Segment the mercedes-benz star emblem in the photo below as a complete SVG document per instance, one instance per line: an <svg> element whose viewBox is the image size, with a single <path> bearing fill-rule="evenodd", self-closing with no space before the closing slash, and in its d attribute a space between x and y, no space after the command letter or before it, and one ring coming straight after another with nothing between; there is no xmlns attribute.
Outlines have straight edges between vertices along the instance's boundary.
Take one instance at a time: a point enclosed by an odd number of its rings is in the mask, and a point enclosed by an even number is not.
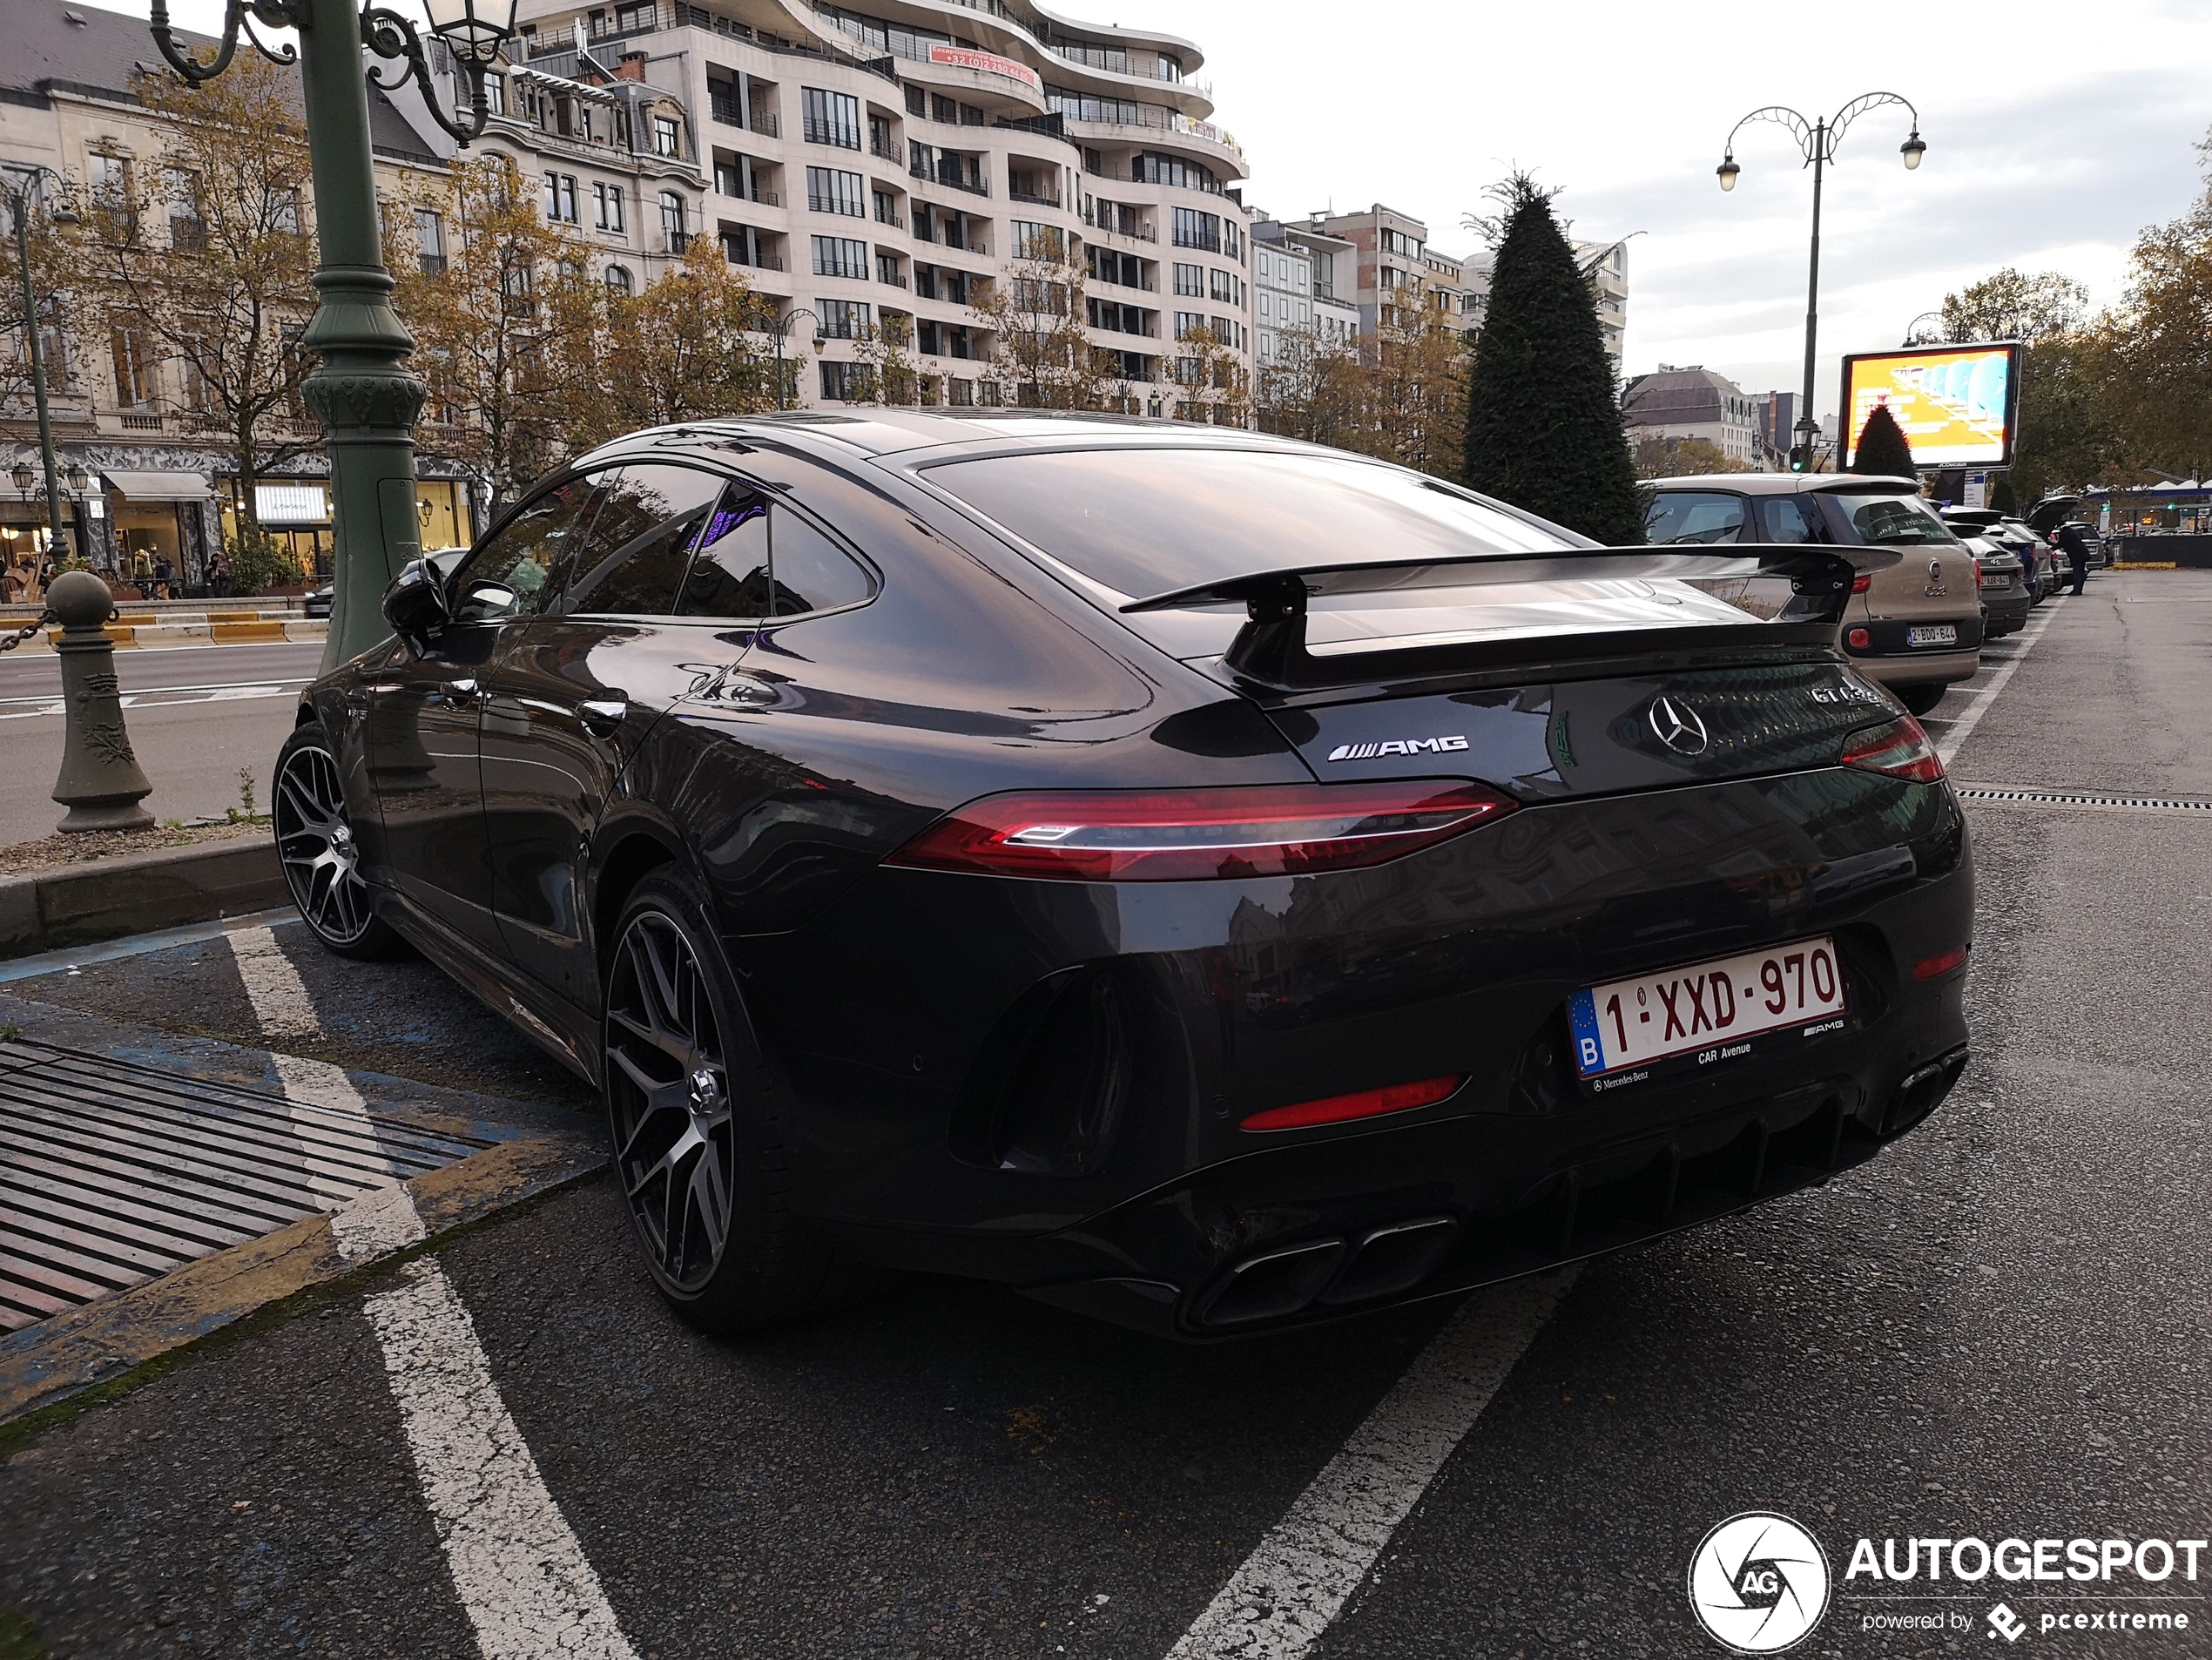
<svg viewBox="0 0 2212 1660"><path fill-rule="evenodd" d="M1692 757L1703 753L1710 743L1708 730L1701 719L1690 706L1663 695L1654 700L1649 712L1649 721L1655 736L1667 747L1680 755Z"/></svg>
<svg viewBox="0 0 2212 1660"><path fill-rule="evenodd" d="M1789 1518L1770 1513L1746 1513L1731 1518L1712 1529L1696 1549L1689 1572L1689 1600L1697 1623L1723 1646L1739 1655L1778 1654L1804 1640L1819 1623L1831 1597L1830 1568L1823 1550L1804 1529Z"/></svg>

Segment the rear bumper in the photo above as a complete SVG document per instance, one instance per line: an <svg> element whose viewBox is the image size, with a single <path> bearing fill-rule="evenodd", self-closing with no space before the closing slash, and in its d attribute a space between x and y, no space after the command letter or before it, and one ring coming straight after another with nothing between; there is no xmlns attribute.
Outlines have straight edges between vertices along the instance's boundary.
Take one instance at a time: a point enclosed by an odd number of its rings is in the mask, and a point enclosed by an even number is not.
<svg viewBox="0 0 2212 1660"><path fill-rule="evenodd" d="M1937 651L1892 655L1847 653L1852 667L1869 678L1890 686L1921 684L1952 684L1969 678L1979 670L1979 649L1973 651Z"/></svg>
<svg viewBox="0 0 2212 1660"><path fill-rule="evenodd" d="M1986 623L1985 636L2000 635L2014 631L2024 626L2032 608L2033 596L2027 588L2021 586L2015 591L1985 598Z"/></svg>
<svg viewBox="0 0 2212 1660"><path fill-rule="evenodd" d="M1467 1286L1622 1245L1798 1188L1869 1155L1914 1117L1896 1105L1905 1080L1965 1051L1959 974L1917 981L1909 969L1971 937L1973 884L1963 817L1949 788L1829 770L1544 805L1379 868L1308 878L1127 885L1030 881L881 868L804 931L730 942L795 1134L791 1191L809 1219L865 1258L1007 1281L1041 1296L1186 1337L1226 1336ZM1691 1056L1635 1085L1587 1094L1568 1070L1565 999L1595 981L1826 932L1838 941L1855 1025L1756 1040L1753 1053L1710 1064ZM1467 1080L1448 1100L1384 1118L1260 1135L1238 1125L1264 1108L1447 1075ZM1119 1093L1084 1120L1098 1028L1058 1022L1102 1003L1129 1056Z"/></svg>

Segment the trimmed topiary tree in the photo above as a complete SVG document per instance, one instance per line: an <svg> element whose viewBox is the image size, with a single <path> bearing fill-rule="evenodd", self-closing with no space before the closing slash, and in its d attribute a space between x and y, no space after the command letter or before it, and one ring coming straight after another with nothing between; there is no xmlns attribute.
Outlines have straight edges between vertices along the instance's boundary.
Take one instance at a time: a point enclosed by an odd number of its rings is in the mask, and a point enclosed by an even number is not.
<svg viewBox="0 0 2212 1660"><path fill-rule="evenodd" d="M1907 440L1885 403L1877 405L1865 424L1848 470L1858 475L1917 478L1917 474Z"/></svg>
<svg viewBox="0 0 2212 1660"><path fill-rule="evenodd" d="M1498 190L1505 210L1496 223L1496 251L1488 307L1473 354L1466 424L1464 480L1474 488L1611 545L1639 545L1644 541L1644 503L1591 287L1551 209L1550 195L1518 173Z"/></svg>
<svg viewBox="0 0 2212 1660"><path fill-rule="evenodd" d="M2009 515L2016 515L2019 511L2017 496L2007 476L2000 476L1991 489L1988 499L1990 507L1995 510Z"/></svg>

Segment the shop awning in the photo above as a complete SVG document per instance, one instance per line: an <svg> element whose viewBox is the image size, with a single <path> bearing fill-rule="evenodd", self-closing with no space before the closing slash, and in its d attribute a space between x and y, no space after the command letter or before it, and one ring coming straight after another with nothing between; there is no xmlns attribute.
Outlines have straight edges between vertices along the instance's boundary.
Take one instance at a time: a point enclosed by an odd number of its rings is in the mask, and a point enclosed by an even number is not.
<svg viewBox="0 0 2212 1660"><path fill-rule="evenodd" d="M179 471L125 471L103 469L102 474L111 488L134 502L188 502L209 499L212 494L207 476L200 473Z"/></svg>

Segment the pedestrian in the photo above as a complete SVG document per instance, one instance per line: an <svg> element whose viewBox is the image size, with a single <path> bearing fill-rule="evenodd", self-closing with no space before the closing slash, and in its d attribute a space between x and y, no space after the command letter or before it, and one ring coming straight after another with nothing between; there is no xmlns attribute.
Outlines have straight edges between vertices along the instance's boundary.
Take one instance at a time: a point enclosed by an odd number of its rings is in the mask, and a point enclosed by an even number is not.
<svg viewBox="0 0 2212 1660"><path fill-rule="evenodd" d="M2060 526L2056 539L2059 546L2064 549L2072 563L2073 584L2071 594L2077 597L2083 593L2089 565L2090 553L2080 526L2070 522Z"/></svg>
<svg viewBox="0 0 2212 1660"><path fill-rule="evenodd" d="M210 558L206 570L206 581L210 596L216 597L228 597L230 591L230 567L225 556L219 552Z"/></svg>
<svg viewBox="0 0 2212 1660"><path fill-rule="evenodd" d="M153 563L152 573L156 597L162 600L172 598L172 585L174 569L164 553L157 557Z"/></svg>

